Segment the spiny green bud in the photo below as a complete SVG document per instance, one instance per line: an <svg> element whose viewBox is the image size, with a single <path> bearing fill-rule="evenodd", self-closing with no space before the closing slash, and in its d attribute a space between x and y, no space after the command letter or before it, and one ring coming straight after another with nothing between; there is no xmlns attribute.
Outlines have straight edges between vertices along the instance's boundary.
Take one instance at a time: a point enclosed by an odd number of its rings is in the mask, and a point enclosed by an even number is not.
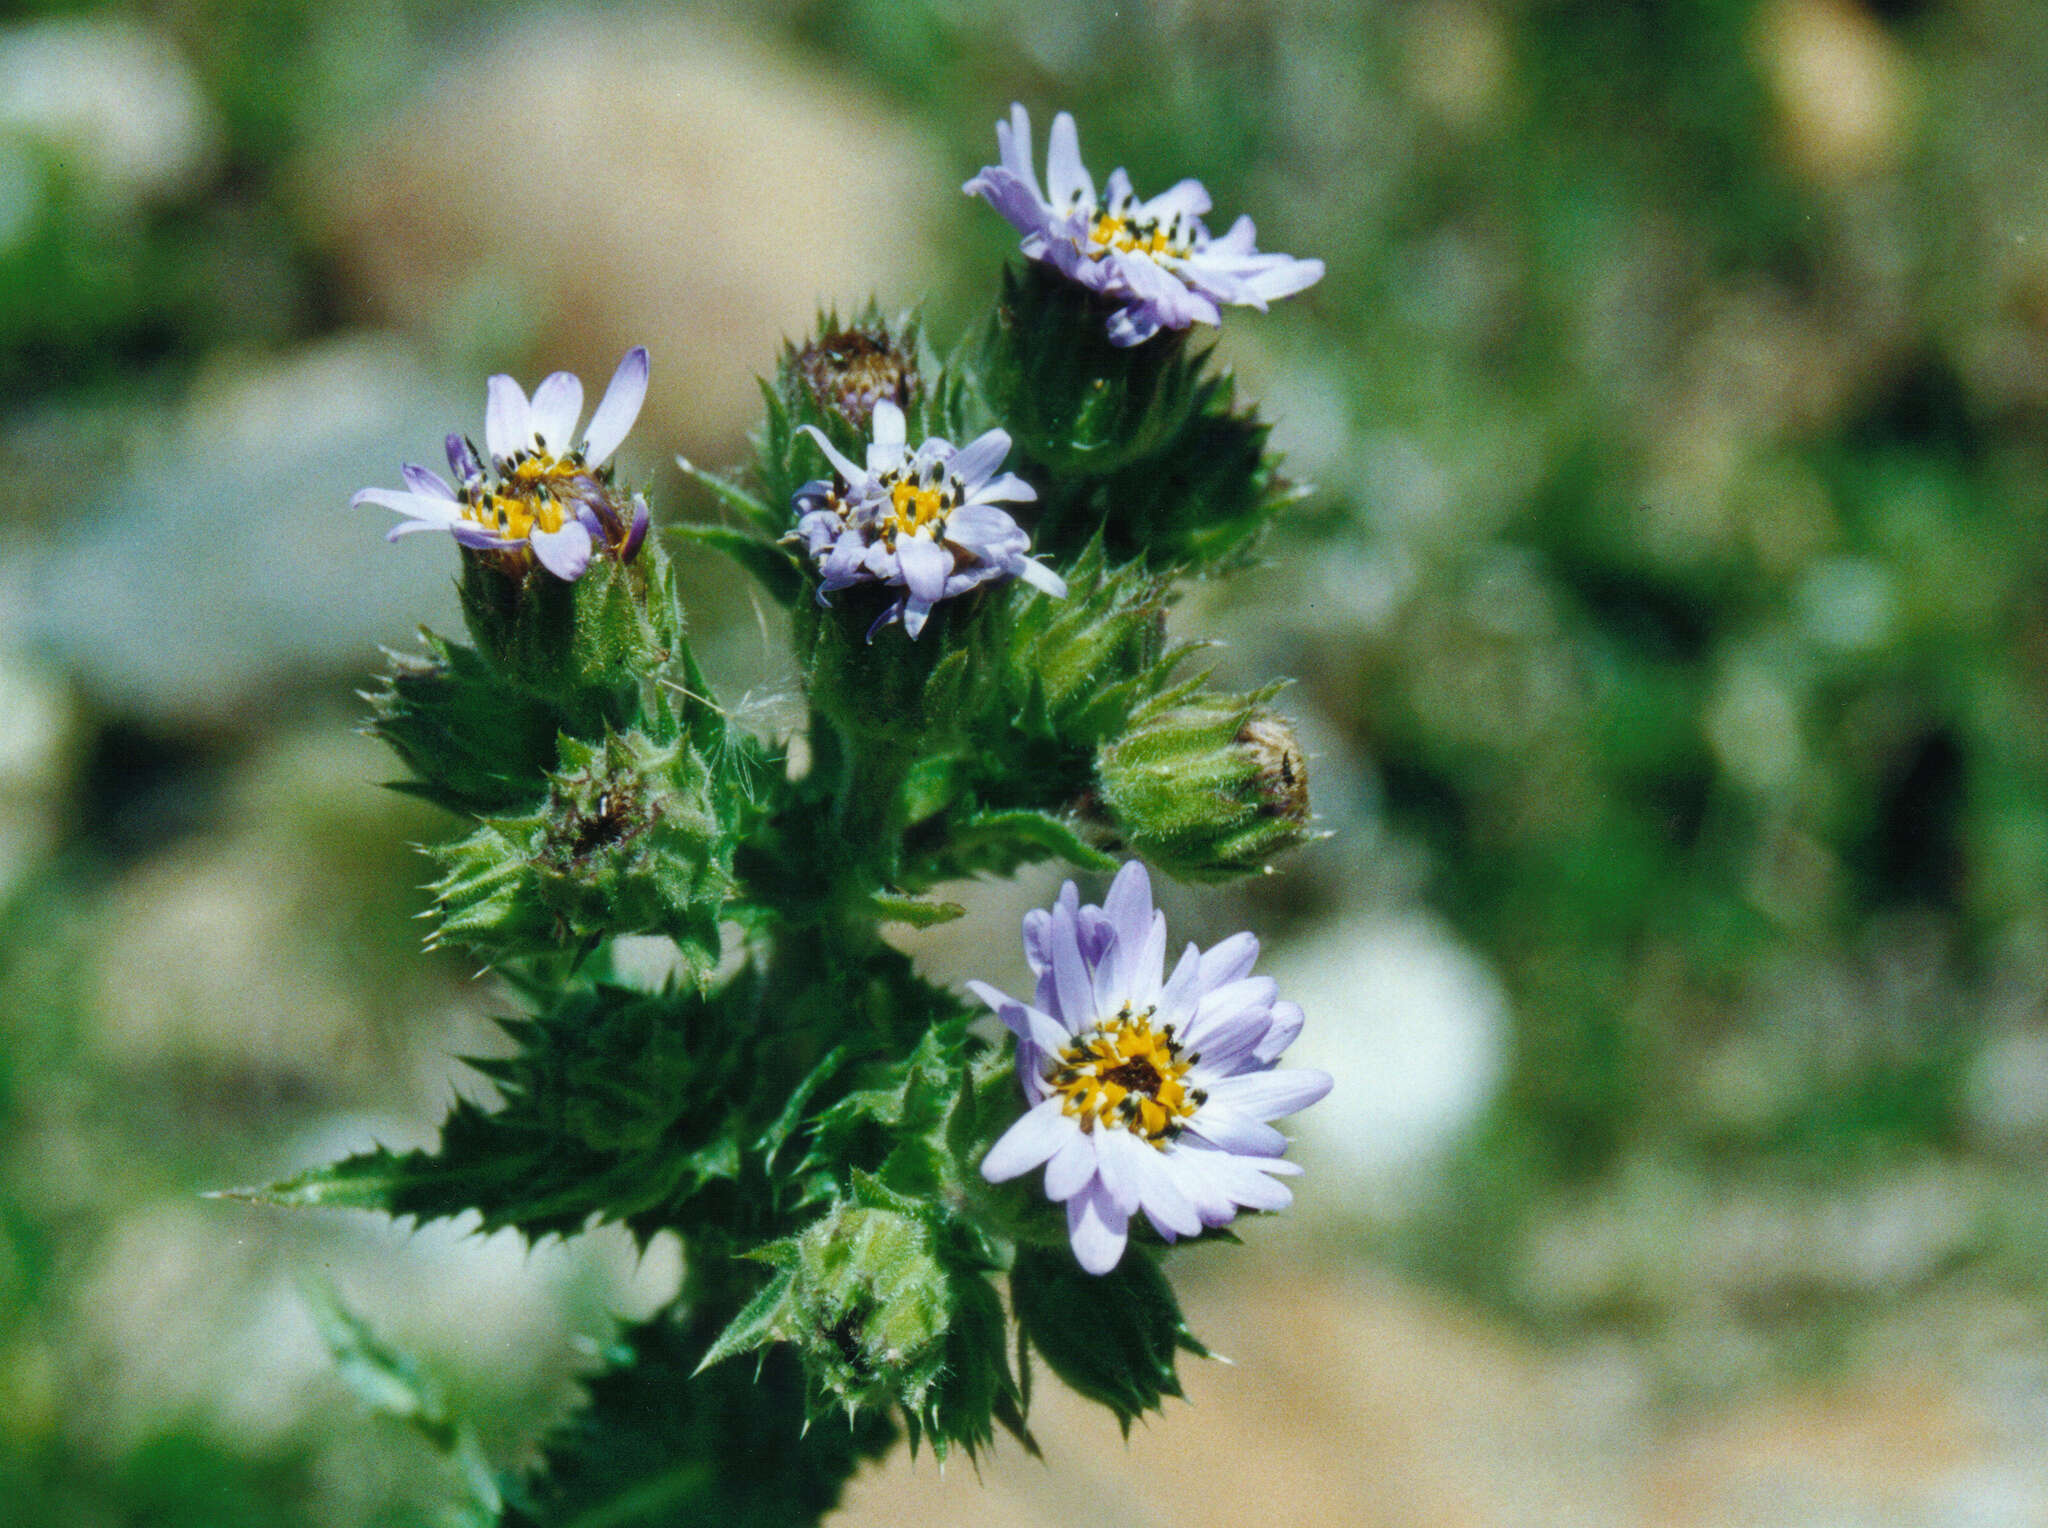
<svg viewBox="0 0 2048 1528"><path fill-rule="evenodd" d="M466 554L459 588L468 627L486 661L508 682L545 698L564 712L567 728L587 735L630 724L636 717L644 684L666 665L681 642L681 618L667 559L650 542L631 563L609 558L595 560L580 579L565 581L537 566L508 570L502 559Z"/></svg>
<svg viewBox="0 0 2048 1528"><path fill-rule="evenodd" d="M706 1364L777 1341L794 1344L819 1391L850 1413L900 1404L913 1416L924 1415L944 1366L945 1342L954 1303L947 1271L936 1254L930 1226L912 1214L846 1201L799 1234L768 1245L753 1255L781 1271L717 1341Z"/></svg>
<svg viewBox="0 0 2048 1528"><path fill-rule="evenodd" d="M1092 543L1067 574L1068 594L1063 600L1035 592L1020 599L1006 639L1005 697L1012 713L1004 722L1081 749L1092 749L1124 729L1133 711L1159 691L1181 655L1166 648L1166 607L1169 581L1136 565L1109 568L1099 541Z"/></svg>
<svg viewBox="0 0 2048 1528"><path fill-rule="evenodd" d="M479 815L508 811L530 803L542 787L542 777L554 759L561 716L539 698L505 684L475 650L423 631L424 655L391 654L392 668L379 689L366 695L372 710L368 730L388 743L419 778L397 786L461 813Z"/></svg>
<svg viewBox="0 0 2048 1528"><path fill-rule="evenodd" d="M981 347L980 368L989 403L1025 456L1061 475L1102 476L1154 455L1178 432L1198 403L1198 362L1190 360L1183 332L1168 331L1141 345L1117 348L1108 341L1105 321L1113 304L1034 261L1021 275L1005 270L1001 297Z"/></svg>
<svg viewBox="0 0 2048 1528"><path fill-rule="evenodd" d="M1080 1394L1113 1410L1127 1434L1130 1422L1145 1410L1157 1409L1166 1395L1182 1395L1175 1362L1181 1350L1206 1358L1210 1352L1190 1334L1170 1285L1150 1254L1133 1246L1110 1273L1098 1276L1083 1270L1066 1247L1048 1248L1020 1245L1010 1276L1011 1303L1024 1336L1059 1377Z"/></svg>
<svg viewBox="0 0 2048 1528"><path fill-rule="evenodd" d="M438 851L448 871L433 887L441 920L438 936L499 954L536 953L599 934L658 933L674 937L693 961L707 966L717 958L717 915L731 886L729 835L717 817L709 767L686 740L661 745L636 730L590 744L568 736L560 738L560 767L547 778L546 800L533 813L487 821L474 835Z"/></svg>
<svg viewBox="0 0 2048 1528"><path fill-rule="evenodd" d="M1097 751L1096 771L1100 798L1130 851L1171 874L1187 880L1224 880L1263 869L1271 855L1302 840L1310 817L1305 761L1290 723L1264 704L1271 690L1248 696L1187 693L1164 695L1137 714L1128 733Z"/></svg>

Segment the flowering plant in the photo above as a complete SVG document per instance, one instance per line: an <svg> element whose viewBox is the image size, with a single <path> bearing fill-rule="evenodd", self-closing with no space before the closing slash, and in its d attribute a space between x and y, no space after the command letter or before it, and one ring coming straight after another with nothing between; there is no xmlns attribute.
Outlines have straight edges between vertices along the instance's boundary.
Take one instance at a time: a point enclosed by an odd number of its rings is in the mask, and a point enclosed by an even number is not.
<svg viewBox="0 0 2048 1528"><path fill-rule="evenodd" d="M490 379L483 450L450 436L451 482L422 467L356 496L457 542L468 644L431 636L372 696L372 726L466 830L437 850L433 938L478 952L519 994L509 1057L480 1063L500 1092L495 1108L459 1101L432 1151L370 1151L249 1194L567 1237L603 1220L684 1240L687 1274L671 1306L620 1334L581 1411L526 1476L486 1469L460 1425L428 1429L463 1461L472 1523L816 1521L857 1465L897 1436L974 1453L1001 1427L1032 1448L1026 1404L1033 1360L1128 1421L1178 1391L1176 1353L1197 1352L1162 1269L1170 1247L1291 1199L1279 1120L1322 1097L1330 1077L1279 1064L1305 1017L1253 968L1258 942L1244 933L1166 964L1167 932L1144 861L1188 882L1246 875L1307 832L1302 755L1267 691L1223 694L1164 635L1175 582L1225 568L1298 496L1264 448L1265 427L1185 342L1186 325L1301 288L1321 267L1253 252L1248 222L1211 241L1193 182L1139 205L1120 171L1097 205L1065 116L1054 124L1051 202L1038 192L1021 107L1003 133L1003 163L970 183L1027 230L1025 273L1009 275L983 332L941 365L913 322L824 317L817 337L781 357L751 463L730 477L683 466L725 516L668 533L735 559L787 613L808 709L800 740L740 726L691 655L664 550L611 464L647 392L647 352L630 350L580 439L581 385L557 372L528 396L507 376ZM938 887L1047 860L1110 879L1098 906L1072 883L1022 927L1029 1001L978 980L962 993L931 984L880 932L965 917ZM613 955L628 934L668 940L674 974L636 983ZM344 1320L352 1367L377 1367L386 1397L410 1395L405 1367ZM991 932L987 970L998 977L1016 947Z"/></svg>

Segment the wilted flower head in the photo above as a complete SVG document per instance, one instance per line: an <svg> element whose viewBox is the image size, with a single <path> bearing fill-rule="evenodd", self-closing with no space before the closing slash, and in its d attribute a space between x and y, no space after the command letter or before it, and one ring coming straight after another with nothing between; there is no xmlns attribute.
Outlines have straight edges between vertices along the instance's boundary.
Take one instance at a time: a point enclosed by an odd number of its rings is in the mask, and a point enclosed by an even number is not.
<svg viewBox="0 0 2048 1528"><path fill-rule="evenodd" d="M388 533L388 540L422 530L447 530L465 548L510 555L523 562L527 552L552 574L568 582L579 578L600 548L627 562L636 555L648 525L648 505L637 493L626 506L617 502L607 464L634 424L648 388L648 351L642 346L627 351L579 442L577 435L584 389L575 375L560 371L545 378L529 398L510 375L494 375L488 380L485 431L488 463L463 435L449 434L446 446L454 487L428 468L405 464L406 490L362 489L351 504L375 503L409 517Z"/></svg>
<svg viewBox="0 0 2048 1528"><path fill-rule="evenodd" d="M1082 905L1070 881L1050 910L1034 910L1024 919L1024 949L1037 980L1033 1002L1023 1003L982 982L968 983L1016 1035L1018 1073L1029 1109L989 1150L980 1171L996 1183L1044 1165L1047 1197L1066 1204L1070 1240L1079 1263L1092 1274L1108 1273L1123 1256L1130 1216L1141 1211L1167 1241L1231 1222L1240 1207L1275 1211L1291 1203L1291 1191L1273 1177L1301 1170L1281 1157L1288 1142L1268 1122L1306 1107L1326 1095L1333 1081L1325 1071L1275 1068L1304 1023L1299 1006L1279 1000L1273 980L1249 975L1259 947L1250 933L1238 933L1204 953L1191 944L1164 980L1165 916L1154 910L1147 871L1134 860L1121 869L1101 906Z"/></svg>
<svg viewBox="0 0 2048 1528"><path fill-rule="evenodd" d="M808 342L796 357L796 371L820 407L834 411L858 429L867 429L877 403L886 400L905 408L913 401L921 385L915 357L907 346L878 323L831 332Z"/></svg>
<svg viewBox="0 0 2048 1528"><path fill-rule="evenodd" d="M883 399L873 407L873 437L863 466L846 459L816 427L804 426L834 467L835 477L807 482L793 498L798 521L788 539L799 542L822 573L817 598L861 582L879 582L905 591L874 621L869 640L885 625L900 619L908 636L917 638L934 604L989 582L1017 576L1056 596L1065 596L1065 582L1026 554L1030 538L997 503L1033 501L1036 491L1014 473L996 473L1010 449L1010 436L1001 429L990 430L963 448L933 436L912 451L907 444L905 415L895 403Z"/></svg>
<svg viewBox="0 0 2048 1528"><path fill-rule="evenodd" d="M1055 118L1047 146L1047 190L1041 188L1034 163L1029 116L1021 105L1013 104L1010 122L997 124L1001 164L985 168L962 189L985 199L1022 233L1025 256L1052 265L1071 279L1121 304L1108 323L1109 339L1119 347L1141 343L1161 329L1220 323L1219 303L1265 308L1270 301L1302 290L1322 277L1322 261L1256 251L1253 221L1241 216L1221 239L1212 238L1202 218L1212 204L1200 181L1185 179L1151 200L1139 201L1123 168L1112 172L1101 195L1080 158L1074 120L1065 112Z"/></svg>

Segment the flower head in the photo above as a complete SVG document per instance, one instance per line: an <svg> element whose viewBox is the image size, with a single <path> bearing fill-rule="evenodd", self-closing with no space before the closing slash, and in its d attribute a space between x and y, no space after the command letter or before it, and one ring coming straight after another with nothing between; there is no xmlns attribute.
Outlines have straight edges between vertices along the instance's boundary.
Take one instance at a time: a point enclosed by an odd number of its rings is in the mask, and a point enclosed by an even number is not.
<svg viewBox="0 0 2048 1528"><path fill-rule="evenodd" d="M979 981L968 985L1016 1035L1018 1073L1029 1109L986 1154L980 1171L995 1183L1044 1165L1047 1197L1066 1204L1070 1239L1081 1267L1098 1275L1114 1269L1126 1247L1129 1218L1139 1211L1168 1242L1230 1222L1241 1208L1277 1210L1291 1203L1291 1192L1274 1178L1301 1170L1282 1158L1287 1142L1268 1122L1319 1101L1333 1084L1325 1071L1275 1068L1304 1022L1300 1007L1278 999L1273 980L1250 975L1259 948L1253 935L1240 933L1204 952L1189 944L1170 976L1164 976L1165 919L1153 906L1147 871L1134 860L1121 869L1101 906L1082 905L1071 881L1051 908L1026 915L1023 944L1037 981L1033 1001L1025 1004Z"/></svg>
<svg viewBox="0 0 2048 1528"><path fill-rule="evenodd" d="M1010 437L1001 429L990 430L963 448L933 436L911 451L907 444L905 414L886 398L873 404L873 439L860 466L840 454L819 429L804 426L834 467L835 477L807 482L793 498L798 523L787 539L800 544L822 573L817 598L861 582L877 582L904 590L869 629L870 641L881 627L899 619L913 640L920 633L934 604L988 582L1017 576L1057 597L1066 594L1064 581L1026 554L1030 538L998 503L1032 501L1036 491L1014 473L996 473L1010 449Z"/></svg>
<svg viewBox="0 0 2048 1528"><path fill-rule="evenodd" d="M876 405L885 398L902 407L908 407L922 385L913 349L878 322L835 331L810 341L795 355L795 370L820 408L835 412L859 430L868 428Z"/></svg>
<svg viewBox="0 0 2048 1528"><path fill-rule="evenodd" d="M962 188L985 199L1023 234L1024 255L1051 265L1071 279L1120 304L1107 326L1110 340L1119 347L1139 344L1163 328L1182 329L1194 323L1218 324L1221 303L1265 308L1270 301L1305 289L1324 275L1322 261L1258 252L1252 220L1241 215L1222 238L1213 238L1202 220L1212 204L1200 181L1186 179L1150 200L1139 201L1123 168L1112 172L1101 194L1080 159L1074 118L1062 112L1054 120L1047 151L1047 189L1042 189L1034 163L1029 116L1021 105L1013 104L1010 122L997 124L1001 164L985 168Z"/></svg>
<svg viewBox="0 0 2048 1528"><path fill-rule="evenodd" d="M485 431L487 462L466 437L452 433L445 443L454 486L427 467L404 465L405 490L366 488L354 495L351 504L375 503L409 517L389 532L387 540L424 530L447 530L465 548L505 554L523 564L528 554L560 580L579 579L595 552L603 549L628 562L636 555L648 525L648 505L635 493L627 506L617 502L607 464L634 424L647 391L648 351L638 346L626 352L588 425L577 439L584 391L578 378L564 371L549 375L529 398L510 375L494 375L488 380Z"/></svg>

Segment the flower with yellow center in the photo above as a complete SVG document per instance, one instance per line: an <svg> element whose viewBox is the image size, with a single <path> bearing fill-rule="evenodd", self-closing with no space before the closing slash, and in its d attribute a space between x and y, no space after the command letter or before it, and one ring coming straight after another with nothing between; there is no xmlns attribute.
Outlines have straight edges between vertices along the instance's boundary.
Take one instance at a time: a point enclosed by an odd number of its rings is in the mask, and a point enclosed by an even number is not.
<svg viewBox="0 0 2048 1528"><path fill-rule="evenodd" d="M917 638L935 604L990 582L1019 577L1057 597L1066 594L1063 580L1027 555L1030 539L1001 504L1032 501L1036 491L1015 474L997 472L1010 449L1010 437L1001 429L990 430L963 448L935 436L910 449L903 410L884 399L872 411L873 436L861 465L842 455L819 429L805 426L834 469L834 477L806 483L793 498L797 523L786 539L801 544L821 574L817 599L863 582L902 589L868 628L869 641L886 625L900 620L908 637Z"/></svg>
<svg viewBox="0 0 2048 1528"><path fill-rule="evenodd" d="M1028 1109L987 1151L980 1169L989 1182L1004 1182L1043 1165L1046 1195L1066 1207L1069 1239L1084 1270L1106 1274L1122 1259L1131 1216L1139 1212L1168 1241L1230 1222L1242 1208L1276 1211L1291 1202L1291 1192L1275 1177L1300 1171L1282 1158L1287 1142L1268 1122L1315 1103L1332 1085L1323 1071L1278 1069L1277 1061L1303 1025L1300 1007L1280 1000L1272 979L1251 976L1258 941L1242 933L1203 953L1190 944L1169 977L1164 975L1165 920L1153 907L1147 871L1135 861L1122 867L1101 906L1082 905L1070 881L1052 907L1026 915L1024 949L1037 981L1032 1003L1019 1001L982 982L968 984L1016 1036L1018 1075Z"/></svg>
<svg viewBox="0 0 2048 1528"><path fill-rule="evenodd" d="M637 494L624 504L613 488L609 461L637 418L647 387L648 354L638 346L625 355L580 440L576 439L583 394L581 382L566 371L549 375L529 398L509 375L489 378L485 428L488 464L463 435L449 435L446 445L454 486L427 468L405 465L406 490L363 489L351 503L376 503L409 517L388 533L390 540L420 530L445 530L470 550L503 554L523 566L530 557L559 579L576 580L599 549L628 562L637 552L648 525L647 505Z"/></svg>
<svg viewBox="0 0 2048 1528"><path fill-rule="evenodd" d="M1107 322L1108 338L1119 347L1139 344L1161 330L1220 323L1220 304L1245 305L1263 309L1272 300L1300 291L1322 278L1323 262L1259 252L1252 222L1241 216L1222 237L1212 237L1202 219L1212 204L1200 182L1187 178L1149 201L1138 199L1124 170L1113 171L1101 196L1080 157L1072 115L1058 114L1049 137L1043 187L1034 160L1029 116L1021 105L1013 105L1010 121L996 125L1001 163L986 167L962 189L983 198L1022 233L1021 251L1116 304Z"/></svg>

